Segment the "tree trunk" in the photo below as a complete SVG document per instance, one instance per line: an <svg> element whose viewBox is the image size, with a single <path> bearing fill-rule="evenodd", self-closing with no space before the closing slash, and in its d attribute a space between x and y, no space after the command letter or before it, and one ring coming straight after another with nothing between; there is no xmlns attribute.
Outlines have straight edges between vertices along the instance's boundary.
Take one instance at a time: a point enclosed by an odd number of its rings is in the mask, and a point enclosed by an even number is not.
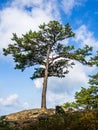
<svg viewBox="0 0 98 130"><path fill-rule="evenodd" d="M46 66L45 70L45 74L43 84L42 97L41 108L47 109L46 108L46 99L47 85L48 77L48 73L49 59L50 47L49 45L47 52L46 63L46 64L45 68Z"/></svg>

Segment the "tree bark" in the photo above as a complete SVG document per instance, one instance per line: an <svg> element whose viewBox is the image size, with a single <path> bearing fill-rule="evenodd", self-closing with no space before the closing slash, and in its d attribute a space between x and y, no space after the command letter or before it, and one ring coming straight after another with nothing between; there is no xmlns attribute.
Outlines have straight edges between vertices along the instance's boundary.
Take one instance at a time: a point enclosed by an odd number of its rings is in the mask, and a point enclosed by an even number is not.
<svg viewBox="0 0 98 130"><path fill-rule="evenodd" d="M46 96L47 88L48 74L49 60L50 46L48 46L47 55L46 60L45 73L43 84L42 97L41 108L47 109L45 108L47 108L46 105Z"/></svg>

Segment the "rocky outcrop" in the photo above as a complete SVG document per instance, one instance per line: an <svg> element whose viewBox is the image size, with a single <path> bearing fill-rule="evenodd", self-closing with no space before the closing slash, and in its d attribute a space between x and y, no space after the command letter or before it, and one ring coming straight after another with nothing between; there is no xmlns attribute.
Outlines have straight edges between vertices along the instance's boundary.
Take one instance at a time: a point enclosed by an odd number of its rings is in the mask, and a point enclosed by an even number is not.
<svg viewBox="0 0 98 130"><path fill-rule="evenodd" d="M31 120L29 119L35 119L36 120L39 116L44 115L51 115L55 114L55 109L33 109L29 110L26 110L19 112L11 114L10 114L6 116L5 117L6 120L11 120L9 121L13 120L11 121L15 120L13 121L22 120L29 120L27 119Z"/></svg>

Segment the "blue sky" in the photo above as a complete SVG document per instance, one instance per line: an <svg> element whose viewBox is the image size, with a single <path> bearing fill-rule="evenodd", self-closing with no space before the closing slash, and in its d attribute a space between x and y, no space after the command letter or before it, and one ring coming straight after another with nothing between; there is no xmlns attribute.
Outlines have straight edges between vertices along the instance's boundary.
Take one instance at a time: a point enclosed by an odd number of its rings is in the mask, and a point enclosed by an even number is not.
<svg viewBox="0 0 98 130"><path fill-rule="evenodd" d="M12 33L17 33L18 36L27 32L31 29L33 30L37 30L39 25L43 23L43 22L47 23L51 20L57 20L63 24L69 23L76 34L75 38L71 41L77 47L82 47L86 44L94 47L93 53L98 50L98 33L97 29L98 25L98 0L36 0L0 0L0 115L4 115L26 109L30 109L40 107L42 86L43 79L37 79L33 81L28 78L32 75L34 68L27 68L23 73L19 70L14 70L14 63L11 56L5 57L2 53L2 48L6 48L10 42L12 43L11 39L12 37ZM55 107L55 105L62 104L67 101L73 101L75 92L80 90L81 87L87 87L88 75L93 73L97 71L97 67L92 67L84 66L78 63L72 68L74 69L70 69L70 73L63 79L54 78L50 78L48 83L47 102L47 107ZM65 41L66 44L69 44L68 41Z"/></svg>

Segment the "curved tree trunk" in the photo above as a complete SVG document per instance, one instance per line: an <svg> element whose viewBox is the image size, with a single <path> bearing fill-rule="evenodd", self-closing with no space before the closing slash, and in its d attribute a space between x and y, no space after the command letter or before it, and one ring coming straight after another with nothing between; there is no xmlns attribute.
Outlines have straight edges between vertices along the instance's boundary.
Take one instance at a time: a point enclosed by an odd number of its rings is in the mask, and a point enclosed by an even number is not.
<svg viewBox="0 0 98 130"><path fill-rule="evenodd" d="M43 84L42 97L41 108L47 109L46 108L46 99L47 85L48 77L48 73L49 59L50 47L49 45L47 52L46 63L46 64L45 68L46 66L45 70L45 74Z"/></svg>

